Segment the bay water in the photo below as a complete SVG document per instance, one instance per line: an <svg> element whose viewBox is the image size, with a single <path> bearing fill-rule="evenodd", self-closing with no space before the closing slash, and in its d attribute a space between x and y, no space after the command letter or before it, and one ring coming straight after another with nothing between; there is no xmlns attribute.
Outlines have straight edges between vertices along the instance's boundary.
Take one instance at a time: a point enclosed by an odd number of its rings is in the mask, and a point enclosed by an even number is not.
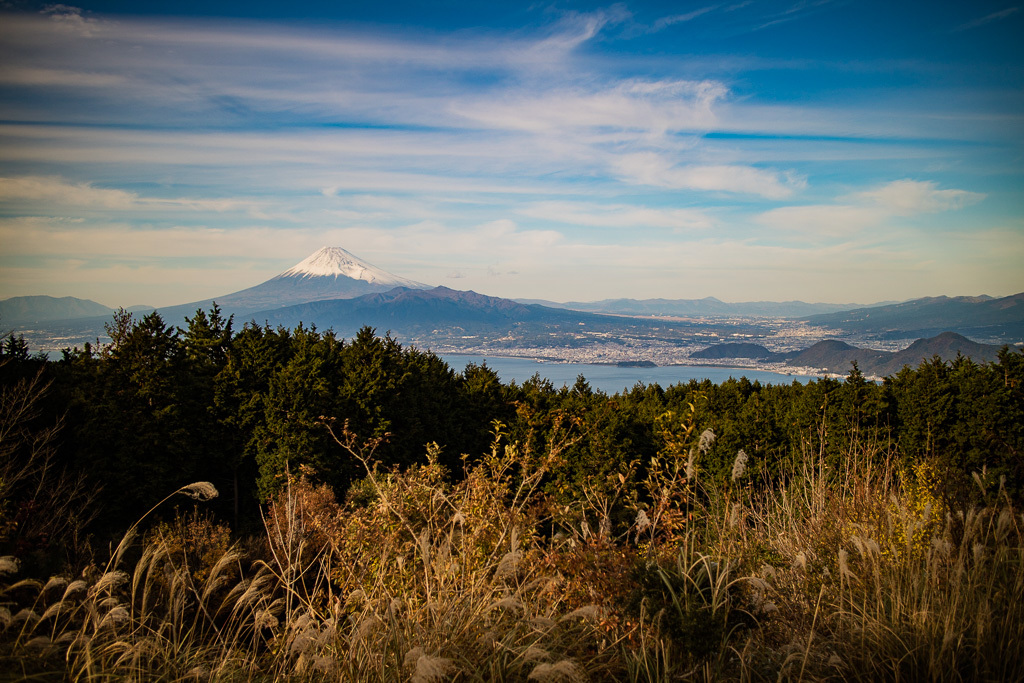
<svg viewBox="0 0 1024 683"><path fill-rule="evenodd" d="M538 374L559 389L564 385L573 386L579 375L583 375L593 389L599 389L610 395L632 388L638 383L649 385L656 383L666 388L677 383L708 379L717 385L731 378L738 379L742 377L765 384L790 384L795 381L803 383L816 378L759 370L750 368L680 365L649 367L622 367L615 365L602 365L548 361L526 358L456 354L438 354L457 372L462 372L469 363L480 365L485 364L496 372L503 383L515 382L521 384Z"/></svg>

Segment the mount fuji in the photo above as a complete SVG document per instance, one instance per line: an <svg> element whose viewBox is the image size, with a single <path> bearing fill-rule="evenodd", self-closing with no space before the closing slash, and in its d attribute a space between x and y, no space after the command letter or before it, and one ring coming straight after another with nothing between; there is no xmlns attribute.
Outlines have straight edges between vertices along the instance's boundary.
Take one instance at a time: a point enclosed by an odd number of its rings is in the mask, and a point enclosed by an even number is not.
<svg viewBox="0 0 1024 683"><path fill-rule="evenodd" d="M361 259L342 248L325 246L291 268L258 285L223 296L201 301L159 309L166 322L178 324L200 308L207 310L215 301L225 315L233 314L238 317L298 304L337 299L349 299L371 294L386 292L398 287L416 290L432 288L431 286L389 273Z"/></svg>

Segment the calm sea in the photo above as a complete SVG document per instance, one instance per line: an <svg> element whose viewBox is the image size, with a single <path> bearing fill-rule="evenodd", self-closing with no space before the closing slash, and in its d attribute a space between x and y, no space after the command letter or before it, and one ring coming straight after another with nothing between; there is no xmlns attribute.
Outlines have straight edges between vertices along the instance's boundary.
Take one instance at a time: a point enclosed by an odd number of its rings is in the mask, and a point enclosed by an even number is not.
<svg viewBox="0 0 1024 683"><path fill-rule="evenodd" d="M745 377L752 381L757 380L764 384L789 384L795 381L802 383L814 378L743 368L692 366L627 367L541 361L530 359L454 354L439 354L455 371L460 372L470 363L480 364L484 362L499 375L500 379L506 383L514 381L520 384L539 372L541 377L550 380L555 387L572 386L579 375L583 375L593 388L612 394L631 388L638 383L651 384L657 383L664 387L694 379L700 380L708 379L717 384L732 378Z"/></svg>

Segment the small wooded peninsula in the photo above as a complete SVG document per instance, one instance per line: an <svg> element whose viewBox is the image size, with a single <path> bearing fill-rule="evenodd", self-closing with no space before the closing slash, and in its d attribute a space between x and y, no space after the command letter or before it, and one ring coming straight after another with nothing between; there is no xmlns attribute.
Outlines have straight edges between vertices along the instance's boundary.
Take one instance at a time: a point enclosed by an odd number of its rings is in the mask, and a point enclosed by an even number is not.
<svg viewBox="0 0 1024 683"><path fill-rule="evenodd" d="M637 386L614 396L592 389L582 374L573 386L557 388L539 377L506 385L484 364L456 372L438 357L365 327L350 339L309 327L237 326L215 306L172 328L156 312L139 317L120 310L107 325L111 343L74 349L51 361L11 334L0 347L0 667L17 677L46 679L519 680L743 680L814 679L1012 680L1024 677L1024 517L1024 351L1003 347L990 362L935 357L871 383L854 362L845 377L774 386L740 380Z"/></svg>

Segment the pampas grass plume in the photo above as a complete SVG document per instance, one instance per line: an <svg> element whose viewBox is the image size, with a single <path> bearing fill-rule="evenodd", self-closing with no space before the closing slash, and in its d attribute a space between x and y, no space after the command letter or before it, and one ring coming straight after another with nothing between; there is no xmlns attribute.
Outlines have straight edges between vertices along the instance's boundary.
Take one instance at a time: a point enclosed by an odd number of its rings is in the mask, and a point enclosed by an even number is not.
<svg viewBox="0 0 1024 683"><path fill-rule="evenodd" d="M556 681L573 681L580 680L578 668L572 660L565 659L553 664L545 663L538 664L531 672L529 676L529 680L535 680L544 683Z"/></svg>
<svg viewBox="0 0 1024 683"><path fill-rule="evenodd" d="M709 451L711 446L715 442L716 436L711 428L704 430L700 436L698 448L701 454L705 454Z"/></svg>
<svg viewBox="0 0 1024 683"><path fill-rule="evenodd" d="M426 655L421 647L416 647L407 652L404 658L404 664L408 667L415 667L415 671L411 679L413 683L431 683L442 679L448 675L454 667L450 659Z"/></svg>
<svg viewBox="0 0 1024 683"><path fill-rule="evenodd" d="M63 594L62 600L68 599L69 597L86 590L87 586L87 582L81 578L68 584Z"/></svg>
<svg viewBox="0 0 1024 683"><path fill-rule="evenodd" d="M731 478L733 482L737 481L739 479L745 474L748 457L744 450L739 450L733 464Z"/></svg>
<svg viewBox="0 0 1024 683"><path fill-rule="evenodd" d="M209 482L202 481L200 482L195 482L186 486L181 489L182 493L194 499L205 502L217 497L219 495L217 490L213 484Z"/></svg>
<svg viewBox="0 0 1024 683"><path fill-rule="evenodd" d="M12 556L4 556L0 558L0 575L11 574L17 573L19 566L18 560Z"/></svg>

